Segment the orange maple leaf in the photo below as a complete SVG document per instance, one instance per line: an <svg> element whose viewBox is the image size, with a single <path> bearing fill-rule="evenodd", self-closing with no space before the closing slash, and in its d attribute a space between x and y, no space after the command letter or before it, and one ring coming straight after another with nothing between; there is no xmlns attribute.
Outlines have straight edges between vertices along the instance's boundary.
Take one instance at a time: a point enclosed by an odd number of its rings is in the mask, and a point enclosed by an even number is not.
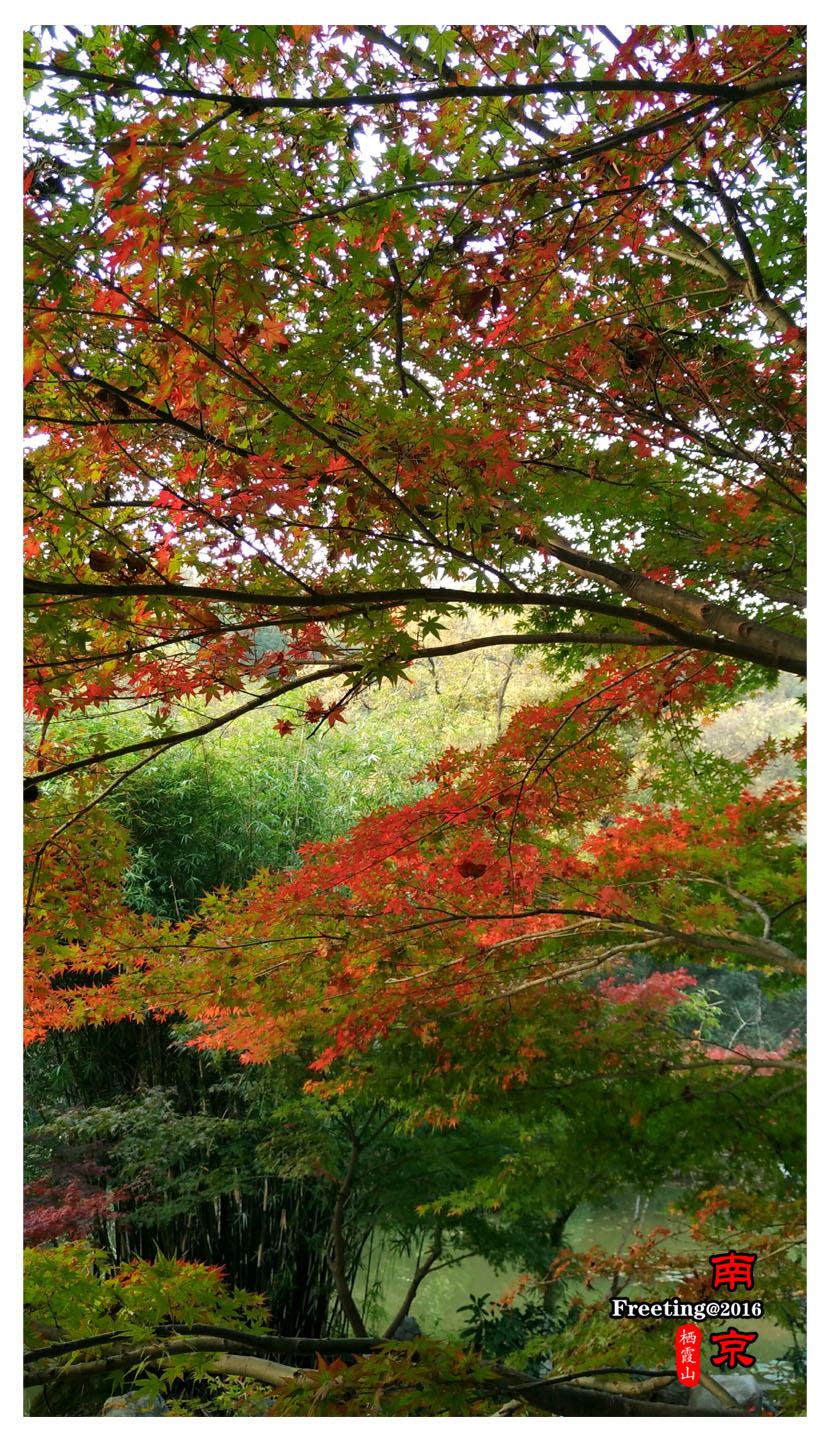
<svg viewBox="0 0 830 1442"><path fill-rule="evenodd" d="M270 353L275 345L281 350L289 349L290 341L284 330L283 324L277 317L270 317L264 322L259 335Z"/></svg>

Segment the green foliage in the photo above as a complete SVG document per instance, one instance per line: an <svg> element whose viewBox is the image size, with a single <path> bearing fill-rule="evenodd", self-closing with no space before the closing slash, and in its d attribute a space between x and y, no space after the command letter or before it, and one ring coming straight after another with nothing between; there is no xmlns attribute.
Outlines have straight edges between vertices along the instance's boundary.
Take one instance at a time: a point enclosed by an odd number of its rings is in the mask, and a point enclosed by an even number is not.
<svg viewBox="0 0 830 1442"><path fill-rule="evenodd" d="M105 1253L84 1243L70 1242L46 1248L24 1250L24 1333L27 1347L37 1348L56 1333L74 1341L116 1332L122 1335L125 1349L158 1345L157 1328L162 1324L226 1326L237 1329L262 1330L267 1316L263 1297L224 1285L222 1269L158 1254L153 1262L134 1259L114 1268ZM64 1405L67 1413L98 1411L108 1392L126 1386L150 1402L186 1379L189 1384L205 1375L215 1353L164 1353L152 1364L122 1362L116 1353L99 1382L72 1388ZM86 1350L61 1354L65 1365L97 1355Z"/></svg>
<svg viewBox="0 0 830 1442"><path fill-rule="evenodd" d="M42 1323L61 1330L69 1337L91 1337L103 1331L124 1331L132 1341L145 1341L162 1321L191 1325L201 1322L232 1327L255 1327L265 1322L264 1299L250 1292L226 1288L221 1269L158 1254L153 1263L136 1258L113 1269L106 1253L83 1242L67 1242L50 1247L28 1247L24 1252L24 1301L26 1305L26 1339L28 1347L37 1347L43 1341Z"/></svg>
<svg viewBox="0 0 830 1442"><path fill-rule="evenodd" d="M405 695L385 688L351 713L350 724L308 738L302 730L289 737L276 737L268 714L245 717L231 730L202 740L189 750L171 750L151 760L119 785L108 806L129 837L129 858L122 880L125 901L136 910L172 920L191 914L203 895L224 885L234 891L262 868L278 871L297 864L303 843L333 838L378 806L402 805L424 794L427 785L416 777L450 742L473 744L481 739L483 718L492 718L501 693L505 717L540 684L535 666L486 651L417 665ZM91 720L58 721L54 734L86 755L130 743L146 735L153 716L127 712L116 703ZM480 615L472 615L450 625L447 640L487 634ZM331 686L321 688L328 704L340 694Z"/></svg>
<svg viewBox="0 0 830 1442"><path fill-rule="evenodd" d="M492 1397L494 1380L491 1369L470 1351L420 1338L413 1344L391 1343L372 1354L347 1365L341 1361L320 1364L314 1377L282 1387L275 1397L271 1416L458 1417L486 1415L496 1410Z"/></svg>
<svg viewBox="0 0 830 1442"><path fill-rule="evenodd" d="M27 1173L30 1179L53 1178L58 1188L94 1160L119 1198L111 1219L95 1229L112 1260L154 1256L157 1249L223 1265L234 1284L255 1288L267 1296L271 1325L291 1334L319 1330L326 1326L331 1307L331 1282L323 1258L329 1223L332 1185L315 1174L300 1180L268 1159L274 1094L298 1090L303 1080L289 1065L253 1070L225 1058L198 1057L181 1049L160 1029L147 1025L135 1029L133 1042L156 1054L163 1085L149 1086L137 1079L132 1093L123 1091L128 1080L124 1060L106 1088L104 1079L93 1074L86 1083L84 1105L57 1106L47 1078L32 1095L38 1102L38 1118L27 1134ZM92 1052L91 1036L70 1039L67 1051L80 1059ZM113 1057L111 1036L107 1055Z"/></svg>
<svg viewBox="0 0 830 1442"><path fill-rule="evenodd" d="M324 833L328 807L324 775L313 762L308 766L296 748L282 749L272 742L267 751L262 736L251 742L236 734L228 746L205 743L188 753L172 752L148 764L122 788L114 804L132 839L130 862L123 879L126 903L138 910L172 918L188 915L206 893L222 886L236 889L264 866L277 870L297 863L299 845Z"/></svg>
<svg viewBox="0 0 830 1442"><path fill-rule="evenodd" d="M807 1309L806 1298L796 1295L788 1306L783 1307L784 1317L792 1338L792 1344L782 1356L783 1372L779 1386L773 1389L773 1398L783 1416L803 1416L806 1408L807 1368L806 1333Z"/></svg>
<svg viewBox="0 0 830 1442"><path fill-rule="evenodd" d="M46 1248L24 1250L24 1278L27 1346L38 1347L44 1339L39 1324L59 1328L69 1337L87 1337L114 1330L123 1331L135 1342L147 1339L156 1325L167 1320L189 1325L200 1323L252 1328L264 1325L266 1314L262 1297L236 1289L230 1292L224 1285L221 1269L158 1254L155 1261L133 1260L113 1268L105 1252L80 1242L69 1242Z"/></svg>
<svg viewBox="0 0 830 1442"><path fill-rule="evenodd" d="M560 1302L554 1312L549 1305L526 1296L513 1301L493 1300L488 1293L477 1297L471 1294L469 1304L457 1310L462 1314L469 1314L460 1334L462 1339L475 1347L484 1357L520 1363L530 1375L539 1375L543 1350L550 1346L552 1336L567 1329L570 1321L576 1320L577 1309Z"/></svg>

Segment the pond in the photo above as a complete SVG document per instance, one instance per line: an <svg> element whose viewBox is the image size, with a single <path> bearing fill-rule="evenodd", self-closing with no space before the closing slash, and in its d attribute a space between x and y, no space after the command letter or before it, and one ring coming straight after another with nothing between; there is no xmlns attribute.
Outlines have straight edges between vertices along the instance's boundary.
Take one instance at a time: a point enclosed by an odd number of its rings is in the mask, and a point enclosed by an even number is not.
<svg viewBox="0 0 830 1442"><path fill-rule="evenodd" d="M423 1332L440 1338L457 1334L467 1321L458 1309L469 1304L471 1295L497 1300L515 1284L519 1275L518 1269L497 1270L477 1255L426 1277L411 1309ZM631 1241L638 1198L633 1189L608 1200L579 1207L571 1217L566 1230L566 1243L576 1250L586 1250L595 1244L611 1251ZM382 1324L400 1303L414 1268L415 1257L385 1252L378 1274L373 1274L375 1304L367 1308L370 1325ZM764 1317L734 1324L759 1335L751 1350L758 1359L759 1380L785 1380L790 1368L780 1360L792 1344L791 1333L772 1320ZM667 1250L687 1250L689 1233L678 1230L678 1219L668 1210L680 1189L667 1185L647 1200L639 1198L639 1219L635 1225L645 1234L656 1226L667 1226L676 1236L668 1240ZM664 1283L651 1290L650 1301L674 1295L672 1272L667 1272ZM367 1276L365 1271L356 1288L357 1301L366 1303ZM673 1353L666 1365L673 1365Z"/></svg>

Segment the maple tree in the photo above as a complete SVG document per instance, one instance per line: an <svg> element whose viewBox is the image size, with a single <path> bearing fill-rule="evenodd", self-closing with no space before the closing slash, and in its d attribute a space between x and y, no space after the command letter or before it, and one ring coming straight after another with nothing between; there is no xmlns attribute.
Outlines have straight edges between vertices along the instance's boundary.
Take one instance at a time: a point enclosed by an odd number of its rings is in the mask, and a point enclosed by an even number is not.
<svg viewBox="0 0 830 1442"><path fill-rule="evenodd" d="M555 1094L562 1133L548 1165L574 1164L574 1194L599 1167L609 1187L628 1174L666 1175L695 1145L677 1121L692 1095L733 1156L739 1141L719 1114L718 1089L738 1086L754 1108L753 1163L766 1178L794 1161L796 1049L696 1048L669 1023L689 1002L696 960L751 967L780 986L802 981L802 738L767 741L739 762L706 753L700 723L781 673L804 675L804 484L803 27L649 26L618 39L605 27L111 26L26 34L26 684L29 716L28 1036L145 1015L186 1019L191 1044L263 1064L286 1054L304 1057L313 1104L338 1111L389 1104L389 1125L455 1128L505 1095L535 1136ZM422 798L366 817L339 840L305 846L301 868L213 892L189 918L138 917L121 899L125 838L107 804L112 792L148 760L266 707L277 735L349 722L350 704L380 682L405 683L415 662L489 646L534 647L552 673L550 700L520 710L493 743L429 761ZM504 1206L531 1180L523 1158L431 1204L445 1219L481 1204ZM145 710L145 733L117 745L71 720L130 703ZM366 1334L345 1274L334 1217L332 1269L355 1335ZM441 640L471 608L493 625L487 636ZM631 954L650 956L656 969L636 981L612 973ZM368 1133L355 1120L341 1213ZM591 1106L562 1099L578 1083Z"/></svg>

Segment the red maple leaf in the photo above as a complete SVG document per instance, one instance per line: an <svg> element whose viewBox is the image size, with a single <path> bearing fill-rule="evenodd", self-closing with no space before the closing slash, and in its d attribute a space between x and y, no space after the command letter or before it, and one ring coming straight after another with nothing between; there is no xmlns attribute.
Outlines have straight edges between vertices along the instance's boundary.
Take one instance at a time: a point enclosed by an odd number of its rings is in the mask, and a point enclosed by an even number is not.
<svg viewBox="0 0 830 1442"><path fill-rule="evenodd" d="M260 337L268 351L272 352L275 344L279 350L284 351L290 347L290 341L285 332L283 322L276 317L270 317L265 320L260 331Z"/></svg>

